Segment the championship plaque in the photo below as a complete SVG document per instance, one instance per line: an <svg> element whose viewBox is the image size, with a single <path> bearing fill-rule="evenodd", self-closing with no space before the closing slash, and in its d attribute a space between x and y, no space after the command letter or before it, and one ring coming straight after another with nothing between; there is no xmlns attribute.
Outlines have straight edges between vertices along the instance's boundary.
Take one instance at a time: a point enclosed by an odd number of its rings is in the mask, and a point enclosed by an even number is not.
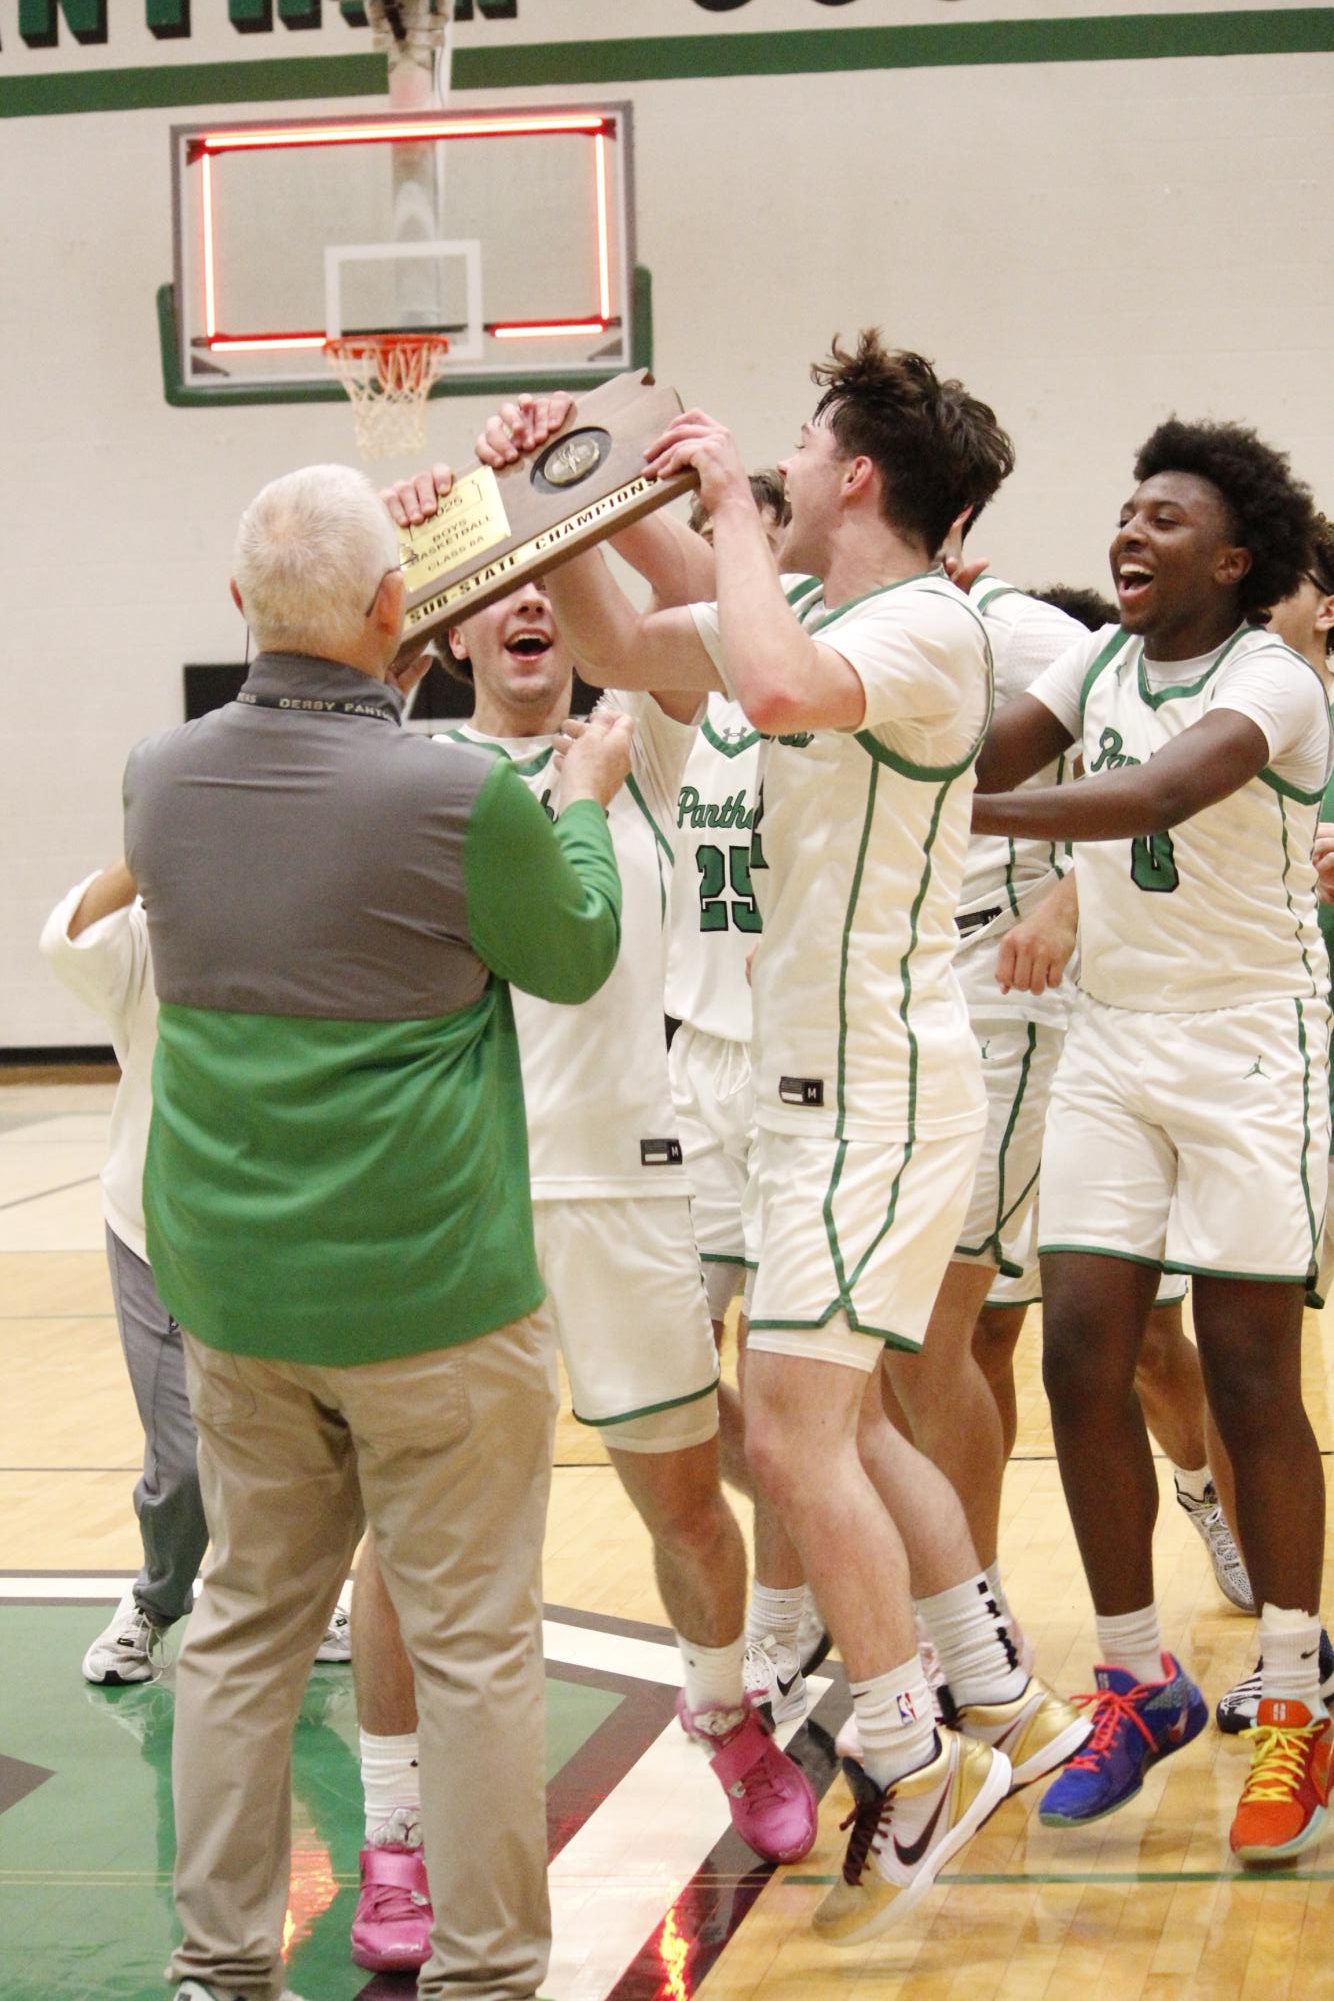
<svg viewBox="0 0 1334 2001"><path fill-rule="evenodd" d="M648 370L620 374L582 397L564 427L537 452L498 472L483 465L457 479L431 519L398 532L408 596L404 639L418 639L464 618L699 484L693 471L659 481L644 476L644 448L666 430L683 408L675 390L655 385Z"/></svg>

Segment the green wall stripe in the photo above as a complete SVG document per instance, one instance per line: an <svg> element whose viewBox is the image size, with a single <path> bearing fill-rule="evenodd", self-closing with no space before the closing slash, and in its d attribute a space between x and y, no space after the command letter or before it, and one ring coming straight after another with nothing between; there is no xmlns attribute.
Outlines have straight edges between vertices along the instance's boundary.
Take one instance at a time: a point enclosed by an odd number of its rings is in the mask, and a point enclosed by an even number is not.
<svg viewBox="0 0 1334 2001"><path fill-rule="evenodd" d="M1265 8L1192 14L1122 15L1025 21L620 38L457 49L453 80L457 89L485 91L555 85L598 86L639 82L909 68L1334 52L1334 8L1319 6L1277 11ZM199 105L383 95L385 87L384 57L368 53L12 75L0 79L0 116L11 117Z"/></svg>
<svg viewBox="0 0 1334 2001"><path fill-rule="evenodd" d="M627 82L907 68L1306 52L1334 49L1334 15L1328 6L1279 11L1262 8L1226 13L1089 17L1050 20L632 38L460 51L455 56L455 83L464 88Z"/></svg>
<svg viewBox="0 0 1334 2001"><path fill-rule="evenodd" d="M317 98L386 95L385 58L368 53L358 55L178 64L7 77L0 79L0 117L18 117L208 105L253 104Z"/></svg>

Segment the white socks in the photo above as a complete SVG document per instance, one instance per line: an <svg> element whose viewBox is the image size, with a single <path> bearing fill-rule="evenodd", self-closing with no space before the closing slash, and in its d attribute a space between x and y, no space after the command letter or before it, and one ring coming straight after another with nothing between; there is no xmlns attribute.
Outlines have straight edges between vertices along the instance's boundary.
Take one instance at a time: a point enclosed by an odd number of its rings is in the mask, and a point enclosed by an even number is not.
<svg viewBox="0 0 1334 2001"><path fill-rule="evenodd" d="M756 1581L752 1586L744 1636L747 1644L756 1644L771 1636L780 1645L795 1653L797 1649L798 1634L805 1607L806 1593L804 1584L789 1589L768 1587Z"/></svg>
<svg viewBox="0 0 1334 2001"><path fill-rule="evenodd" d="M993 1592L986 1573L981 1573L942 1593L916 1601L916 1608L926 1625L938 1653L943 1674L957 1705L1013 1701L1023 1692L1029 1678L1022 1664L999 1599Z"/></svg>
<svg viewBox="0 0 1334 2001"><path fill-rule="evenodd" d="M1259 1640L1261 1656L1261 1699L1279 1698L1303 1702L1314 1717L1321 1717L1327 1712L1320 1691L1319 1650L1321 1629L1319 1615L1279 1608L1266 1601L1261 1612Z"/></svg>
<svg viewBox="0 0 1334 2001"><path fill-rule="evenodd" d="M691 1643L678 1633L676 1637L684 1669L684 1685L686 1704L692 1715L702 1711L735 1712L736 1722L742 1721L746 1712L743 1688L743 1659L746 1642L744 1634L726 1646L710 1648Z"/></svg>
<svg viewBox="0 0 1334 2001"><path fill-rule="evenodd" d="M1164 1680L1162 1642L1156 1605L1152 1604L1132 1614L1109 1617L1094 1615L1100 1661L1104 1665L1130 1672L1139 1684L1157 1684Z"/></svg>
<svg viewBox="0 0 1334 2001"><path fill-rule="evenodd" d="M1199 1470L1184 1469L1174 1465L1173 1474L1177 1495L1203 1506L1210 1498L1209 1491L1212 1485L1212 1477L1207 1461Z"/></svg>
<svg viewBox="0 0 1334 2001"><path fill-rule="evenodd" d="M915 1655L899 1667L867 1681L850 1684L860 1743L860 1762L871 1780L883 1789L927 1764L937 1754L932 1700L919 1657Z"/></svg>
<svg viewBox="0 0 1334 2001"><path fill-rule="evenodd" d="M360 1751L367 1845L401 1844L411 1846L420 1845L420 1778L417 1759L417 1735L380 1736L360 1730Z"/></svg>

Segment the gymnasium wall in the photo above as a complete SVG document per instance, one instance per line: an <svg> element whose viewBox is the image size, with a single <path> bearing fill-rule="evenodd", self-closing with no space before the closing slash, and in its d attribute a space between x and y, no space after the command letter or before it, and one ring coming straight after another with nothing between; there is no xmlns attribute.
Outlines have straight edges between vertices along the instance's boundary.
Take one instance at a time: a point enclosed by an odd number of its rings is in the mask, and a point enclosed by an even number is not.
<svg viewBox="0 0 1334 2001"><path fill-rule="evenodd" d="M638 252L654 274L655 364L661 377L732 422L752 463L781 455L812 400L806 367L833 335L876 321L987 396L1017 437L1019 469L976 537L1012 581L1106 583L1105 549L1136 444L1165 412L1242 418L1279 443L1334 508L1334 402L1329 392L1334 283L1327 216L1334 165L1334 15L1329 8L1205 6L1174 0L489 0L461 0L455 90L465 104L630 96L635 104ZM357 7L275 0L0 0L0 354L4 376L2 569L7 636L0 941L0 1050L104 1042L104 1031L51 981L34 950L42 918L67 884L120 853L120 769L133 742L180 719L182 662L239 659L243 638L226 587L235 517L256 488L280 470L321 458L355 459L348 411L331 402L189 411L165 403L153 297L171 273L168 131L173 121L385 108ZM462 458L485 406L463 398L431 405L431 453Z"/></svg>

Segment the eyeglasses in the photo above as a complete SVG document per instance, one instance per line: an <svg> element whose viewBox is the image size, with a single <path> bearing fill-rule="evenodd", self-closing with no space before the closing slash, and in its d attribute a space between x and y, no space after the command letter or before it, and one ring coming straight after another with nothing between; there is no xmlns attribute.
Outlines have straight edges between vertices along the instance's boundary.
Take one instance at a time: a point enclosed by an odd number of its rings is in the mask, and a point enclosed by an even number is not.
<svg viewBox="0 0 1334 2001"><path fill-rule="evenodd" d="M371 599L363 613L363 618L368 618L374 610L383 583L388 576L402 570L403 566L402 560L384 571L378 581Z"/></svg>

